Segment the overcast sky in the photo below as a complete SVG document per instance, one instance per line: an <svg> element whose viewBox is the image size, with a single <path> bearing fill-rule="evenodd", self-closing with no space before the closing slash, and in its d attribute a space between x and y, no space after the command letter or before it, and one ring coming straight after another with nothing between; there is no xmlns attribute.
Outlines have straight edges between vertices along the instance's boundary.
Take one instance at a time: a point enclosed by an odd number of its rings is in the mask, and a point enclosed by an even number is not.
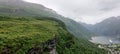
<svg viewBox="0 0 120 54"><path fill-rule="evenodd" d="M120 0L26 0L24 1L35 3L41 4L45 6L46 7L50 8L54 10L58 13L64 16L69 17L77 21L81 21L89 24L94 24L103 20L109 17L116 16L120 16Z"/></svg>

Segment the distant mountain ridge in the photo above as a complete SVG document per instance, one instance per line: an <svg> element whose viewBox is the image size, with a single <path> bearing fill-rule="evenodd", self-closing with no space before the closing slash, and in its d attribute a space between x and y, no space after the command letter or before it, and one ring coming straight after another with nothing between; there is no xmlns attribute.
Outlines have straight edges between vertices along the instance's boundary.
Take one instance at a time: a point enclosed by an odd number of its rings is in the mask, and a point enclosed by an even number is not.
<svg viewBox="0 0 120 54"><path fill-rule="evenodd" d="M94 32L101 35L112 36L119 36L120 34L120 16L116 16L118 17L112 17L108 18L101 22L97 24L93 25L86 25L88 24L85 25L84 23L84 26L93 32Z"/></svg>

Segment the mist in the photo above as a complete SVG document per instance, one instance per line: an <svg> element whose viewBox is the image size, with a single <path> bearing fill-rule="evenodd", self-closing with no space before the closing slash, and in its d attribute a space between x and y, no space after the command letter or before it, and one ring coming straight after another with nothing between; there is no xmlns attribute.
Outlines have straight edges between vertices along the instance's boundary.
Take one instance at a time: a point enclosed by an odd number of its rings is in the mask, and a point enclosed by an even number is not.
<svg viewBox="0 0 120 54"><path fill-rule="evenodd" d="M102 21L107 18L115 16L119 16L120 14L120 10L119 12L120 8L120 0L23 0L25 1L35 3L44 5L44 6L54 10L58 13L66 17L68 17L75 20L79 22L80 20L80 22L84 22L88 24L95 24Z"/></svg>

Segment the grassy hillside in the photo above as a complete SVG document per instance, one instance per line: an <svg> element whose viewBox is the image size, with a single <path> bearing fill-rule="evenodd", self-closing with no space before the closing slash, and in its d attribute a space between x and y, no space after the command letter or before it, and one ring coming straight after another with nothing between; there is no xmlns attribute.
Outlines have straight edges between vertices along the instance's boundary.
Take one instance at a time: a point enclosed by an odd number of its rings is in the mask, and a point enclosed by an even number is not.
<svg viewBox="0 0 120 54"><path fill-rule="evenodd" d="M79 40L76 38L71 34L67 31L64 25L65 24L60 21L55 19L50 18L52 19L42 18L35 18L25 17L27 18L21 17L17 17L13 16L15 17L10 16L12 17L4 16L0 16L0 54L25 54L29 53L30 54L29 50L33 49L32 53L36 53L34 54L40 53L45 54L49 54L50 50L48 49L50 49L47 43L49 42L46 42L52 40L56 37L58 37L58 39L54 41L58 44L55 44L57 51L58 54L106 54L105 51L98 48L97 47L97 46L84 39L81 39ZM42 45L44 42L44 47L41 47L41 43Z"/></svg>
<svg viewBox="0 0 120 54"><path fill-rule="evenodd" d="M24 53L28 51L28 49L29 49L33 47L34 47L34 45L39 47L39 46L41 43L53 38L54 38L53 34L57 34L57 29L61 28L59 24L57 22L49 20L38 20L31 18L26 18L12 17L8 17L0 16L0 52L5 52L5 50L9 50L7 52L8 54L11 53L11 54L14 53L19 54L17 53L22 54L26 54Z"/></svg>
<svg viewBox="0 0 120 54"><path fill-rule="evenodd" d="M9 0L0 0L0 13L1 15L5 15L20 16L28 16L26 17L30 16L29 17L33 16L31 17L36 16L39 18L40 17L44 18L45 17L51 18L50 17L58 19L64 22L67 28L74 36L81 37L90 38L90 34L92 37L92 33L90 33L87 29L82 26L80 25L82 24L78 24L80 23L73 21L75 20L69 19L58 14L53 10L45 7L39 4L36 4L25 2L21 0L11 0L13 1Z"/></svg>

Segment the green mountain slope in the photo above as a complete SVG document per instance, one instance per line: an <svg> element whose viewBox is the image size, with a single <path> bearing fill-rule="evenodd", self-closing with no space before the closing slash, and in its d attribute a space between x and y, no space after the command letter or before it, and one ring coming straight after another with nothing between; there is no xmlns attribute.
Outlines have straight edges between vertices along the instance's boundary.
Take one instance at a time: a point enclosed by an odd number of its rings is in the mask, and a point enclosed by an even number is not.
<svg viewBox="0 0 120 54"><path fill-rule="evenodd" d="M74 21L75 20L68 19L64 19L64 21L69 32L70 32L77 37L90 39L92 35L93 36L95 35L80 24L79 23Z"/></svg>
<svg viewBox="0 0 120 54"><path fill-rule="evenodd" d="M2 15L6 15L6 14L10 15L19 16L37 16L38 18L41 17L53 17L60 20L64 22L67 27L67 28L70 32L76 36L80 36L90 38L90 34L91 35L93 34L91 33L86 29L78 23L70 19L69 19L57 14L56 12L43 6L39 4L34 4L26 2L19 0L11 0L13 1L9 0L0 0L0 14Z"/></svg>
<svg viewBox="0 0 120 54"><path fill-rule="evenodd" d="M84 39L80 39L76 38L66 30L64 23L60 21L55 19L39 18L32 18L16 17L10 16L12 17L4 16L0 16L0 54L33 54L31 53L38 54L49 54L50 51L54 49L54 47L56 47L57 53L60 54L105 54L105 51L98 48L97 47L97 46Z"/></svg>

